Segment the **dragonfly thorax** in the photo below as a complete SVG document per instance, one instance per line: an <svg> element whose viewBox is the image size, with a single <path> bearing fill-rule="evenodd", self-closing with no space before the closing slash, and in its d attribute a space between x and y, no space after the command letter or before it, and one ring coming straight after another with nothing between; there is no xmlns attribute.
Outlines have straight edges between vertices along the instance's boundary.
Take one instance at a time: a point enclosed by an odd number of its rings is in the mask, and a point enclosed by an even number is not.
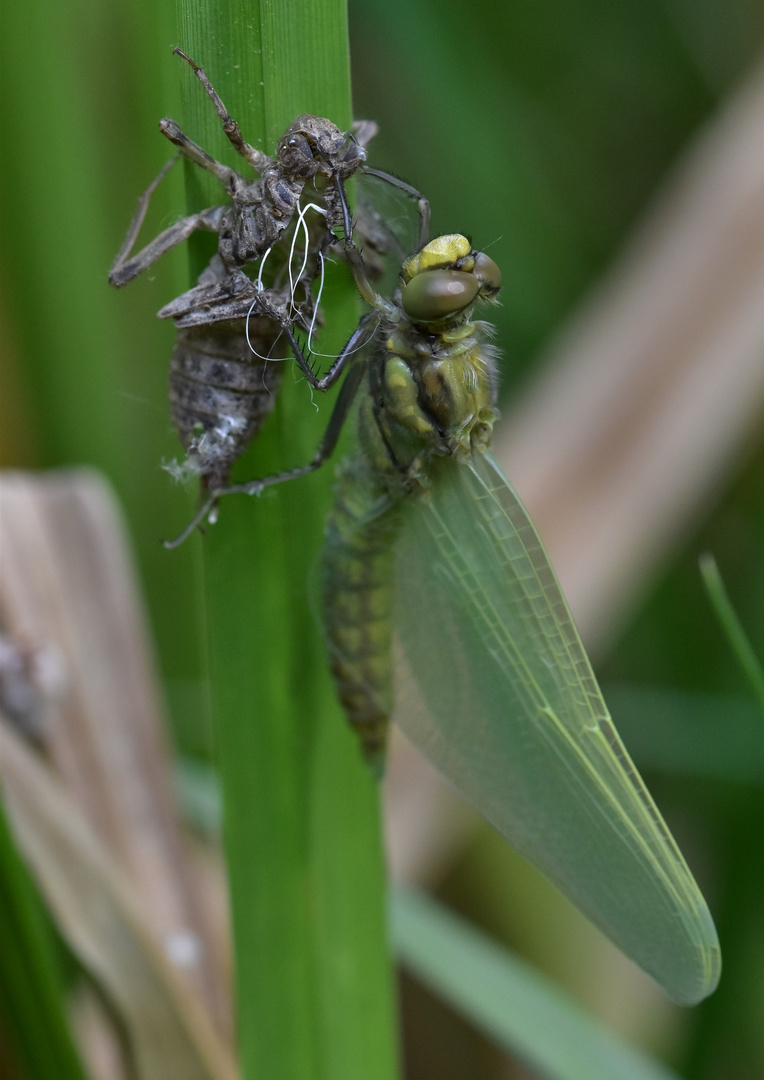
<svg viewBox="0 0 764 1080"><path fill-rule="evenodd" d="M384 346L372 360L369 372L369 393L362 402L359 418L361 446L375 476L387 490L396 490L402 480L412 479L421 472L426 461L448 456L469 454L473 446L485 447L490 440L490 432L495 416L495 363L492 349L484 342L483 323L464 323L450 332L425 334L410 324L399 325L388 335Z"/></svg>

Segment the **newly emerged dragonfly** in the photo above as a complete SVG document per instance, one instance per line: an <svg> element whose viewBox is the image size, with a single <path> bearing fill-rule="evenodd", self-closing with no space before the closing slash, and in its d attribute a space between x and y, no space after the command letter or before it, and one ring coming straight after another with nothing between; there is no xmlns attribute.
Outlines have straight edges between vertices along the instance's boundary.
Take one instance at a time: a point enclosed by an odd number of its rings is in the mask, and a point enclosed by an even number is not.
<svg viewBox="0 0 764 1080"><path fill-rule="evenodd" d="M256 307L257 297L264 292L269 310L277 310L280 320L307 330L315 318L312 284L321 271L324 250L336 240L335 232L340 226L348 238L353 232L343 185L360 169L417 201L422 243L429 230L429 203L418 191L396 177L366 165L366 146L377 130L373 121L358 122L353 133L344 132L329 120L302 113L286 128L273 158L247 143L202 68L177 48L173 51L189 64L209 96L230 143L258 175L250 179L213 158L170 119L160 121L160 131L194 164L214 175L231 201L187 216L167 228L136 254L132 255L154 191L178 157L167 164L143 194L124 243L108 276L112 286L122 287L155 263L161 256L200 229L218 234L218 251L196 286L161 309L159 317L172 319L179 330L170 365L170 405L173 424L188 455L177 473L199 475L204 490L225 485L232 467L271 412L281 380L280 355L273 352L282 327ZM295 243L302 244L302 266L293 274ZM244 270L257 263L258 274L253 281ZM266 260L269 277L262 279Z"/></svg>
<svg viewBox="0 0 764 1080"><path fill-rule="evenodd" d="M720 974L720 949L710 914L684 860L616 732L552 568L528 514L488 450L495 413L496 369L489 325L470 319L476 301L495 298L501 280L497 266L459 234L438 237L404 262L398 294L390 301L374 293L358 253L348 247L349 262L371 311L320 384L324 387L348 370L326 434L313 462L297 470L227 489L254 492L317 469L331 453L354 396L357 400L357 450L340 465L323 560L324 618L333 674L342 703L372 762L380 763L389 718L394 718L471 804L679 1003L694 1004L714 990ZM355 352L372 319L379 322L369 356ZM309 378L310 369L287 325L296 358Z"/></svg>

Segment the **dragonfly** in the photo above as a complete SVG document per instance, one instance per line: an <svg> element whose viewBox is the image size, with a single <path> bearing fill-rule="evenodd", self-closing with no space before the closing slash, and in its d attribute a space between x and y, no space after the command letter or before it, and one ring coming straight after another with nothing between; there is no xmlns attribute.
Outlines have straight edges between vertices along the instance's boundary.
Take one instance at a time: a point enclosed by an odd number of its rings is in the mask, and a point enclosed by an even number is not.
<svg viewBox="0 0 764 1080"><path fill-rule="evenodd" d="M458 233L431 240L403 263L399 287L391 300L378 295L364 271L363 257L348 244L348 260L369 311L320 383L324 387L346 373L326 433L312 461L296 469L227 490L254 493L317 470L334 451L339 432L355 401L356 447L339 466L323 556L323 618L332 672L339 698L371 764L380 771L389 721L395 720L469 803L677 1002L694 1005L714 990L720 975L720 949L712 918L688 867L614 727L559 584L531 518L488 449L496 415L497 357L488 323L472 319L476 302L497 300L501 277L497 264ZM310 367L288 325L284 327L297 361L310 379ZM368 350L357 351L372 324Z"/></svg>
<svg viewBox="0 0 764 1080"><path fill-rule="evenodd" d="M247 142L202 68L178 48L173 51L192 68L215 108L228 141L258 176L249 178L215 159L185 134L173 119L164 118L159 129L179 150L142 194L126 237L109 274L110 284L120 288L151 267L160 257L199 230L218 234L218 250L195 286L162 308L158 317L172 319L178 331L170 365L170 414L188 458L173 470L177 476L199 475L203 492L226 483L232 467L271 413L281 381L281 354L276 349L283 321L307 330L316 322L316 303L310 289L322 272L325 250L337 241L335 231L342 227L350 238L354 224L348 211L345 184L359 169L415 201L418 210L421 242L428 236L430 211L427 198L400 178L366 165L366 148L378 129L373 121L359 121L352 132L344 132L328 119L306 114L298 115L279 140L273 158ZM178 158L184 157L218 179L229 200L178 220L133 255L153 193ZM279 323L254 307L260 293L267 293L268 308L279 312ZM256 266L258 275L250 278L245 269Z"/></svg>

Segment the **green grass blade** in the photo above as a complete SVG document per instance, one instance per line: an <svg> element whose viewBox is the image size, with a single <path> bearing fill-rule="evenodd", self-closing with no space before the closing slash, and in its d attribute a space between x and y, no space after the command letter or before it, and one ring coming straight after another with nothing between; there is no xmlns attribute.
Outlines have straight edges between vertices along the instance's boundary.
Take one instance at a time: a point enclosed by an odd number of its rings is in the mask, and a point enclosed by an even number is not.
<svg viewBox="0 0 764 1080"><path fill-rule="evenodd" d="M167 370L174 329L155 318L159 306L180 291L177 271L185 253L178 251L159 261L150 273L119 293L107 285L107 272L124 237L139 195L170 154L156 122L171 109L161 86L171 84L167 6L143 0L105 4L95 0L75 0L63 6L50 0L31 0L27 5L3 4L0 16L0 89L9 106L0 117L3 163L0 172L0 283L2 314L2 432L6 463L19 467L90 464L104 471L116 487L130 523L164 674L184 685L198 681L200 662L191 546L170 560L158 540L186 521L191 501L160 469L160 462L179 453L178 442L167 417ZM158 191L146 229L159 230L180 208L181 172ZM25 433L25 446L7 439L14 427ZM21 401L10 392L14 375ZM192 703L203 715L197 692Z"/></svg>
<svg viewBox="0 0 764 1080"><path fill-rule="evenodd" d="M394 943L400 959L410 972L447 1001L460 1014L468 1018L495 1043L549 1080L676 1080L675 1074L619 1041L542 976L425 895L399 888L393 896L392 919Z"/></svg>
<svg viewBox="0 0 764 1080"><path fill-rule="evenodd" d="M213 704L224 808L224 838L231 886L240 1054L244 1077L387 1080L395 1074L391 981L385 938L384 881L379 831L378 791L339 710L327 675L324 649L307 599L310 570L319 550L331 471L300 481L259 499L231 498L220 506L220 521L203 540ZM247 140L272 152L277 138L298 112L313 112L346 127L351 116L344 2L327 0L323 3L181 5L181 45L206 71ZM276 412L237 471L242 479L309 460L330 412L322 399L318 418L303 382L295 383L288 365ZM168 55L184 82L183 129L213 154L235 165L212 107L184 64ZM354 289L340 275L323 305L338 346L356 318ZM211 205L208 193L199 190L191 205Z"/></svg>
<svg viewBox="0 0 764 1080"><path fill-rule="evenodd" d="M22 1070L25 1080L84 1080L85 1075L73 1042L66 1014L65 988L58 966L57 946L30 877L16 850L0 802L0 1015L3 1021L3 1032L8 1041L7 1049Z"/></svg>
<svg viewBox="0 0 764 1080"><path fill-rule="evenodd" d="M764 672L744 629L730 601L715 559L709 551L700 556L699 563L702 579L715 613L730 647L742 670L746 676L760 704L764 709Z"/></svg>

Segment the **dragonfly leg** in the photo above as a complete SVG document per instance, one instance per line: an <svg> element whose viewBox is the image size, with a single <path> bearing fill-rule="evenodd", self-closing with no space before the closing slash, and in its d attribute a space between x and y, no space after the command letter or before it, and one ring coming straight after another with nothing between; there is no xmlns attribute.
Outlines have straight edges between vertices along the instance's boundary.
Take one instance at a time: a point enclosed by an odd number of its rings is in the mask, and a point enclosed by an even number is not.
<svg viewBox="0 0 764 1080"><path fill-rule="evenodd" d="M116 287L121 287L129 282L159 259L164 253L185 240L195 231L200 230L219 232L224 207L213 207L182 219L166 229L132 258L129 257L143 222L151 195L159 182L177 158L173 158L163 169L141 198L138 209L129 229L124 243L109 273L108 279L110 284Z"/></svg>
<svg viewBox="0 0 764 1080"><path fill-rule="evenodd" d="M337 174L334 178L335 186L339 198L343 219L344 238L343 253L353 275L357 287L364 301L374 308L382 311L388 306L386 301L377 293L370 281L366 269L360 250L353 240L353 226L352 219L342 178Z"/></svg>
<svg viewBox="0 0 764 1080"><path fill-rule="evenodd" d="M235 150L252 165L256 171L261 172L272 160L267 155L253 147L244 140L237 122L230 116L221 99L213 87L203 69L179 48L176 47L172 50L189 64L206 91L216 110L221 121L225 133Z"/></svg>
<svg viewBox="0 0 764 1080"><path fill-rule="evenodd" d="M323 392L335 385L346 368L350 366L353 356L369 341L368 325L377 317L374 311L365 313L339 354L334 360L325 375L319 378L295 337L292 329L293 323L275 308L264 293L258 295L255 307L281 326L288 339L295 358L309 384L316 390Z"/></svg>
<svg viewBox="0 0 764 1080"><path fill-rule="evenodd" d="M210 495L205 500L202 506L192 519L179 535L172 540L162 542L164 547L168 550L173 550L181 545L203 522L213 511L217 501L216 496Z"/></svg>
<svg viewBox="0 0 764 1080"><path fill-rule="evenodd" d="M217 161L201 147L187 136L175 121L169 118L165 118L159 121L160 132L174 144L178 147L182 154L195 164L209 172L228 190L233 189L237 183L242 184L243 178L235 170Z"/></svg>

